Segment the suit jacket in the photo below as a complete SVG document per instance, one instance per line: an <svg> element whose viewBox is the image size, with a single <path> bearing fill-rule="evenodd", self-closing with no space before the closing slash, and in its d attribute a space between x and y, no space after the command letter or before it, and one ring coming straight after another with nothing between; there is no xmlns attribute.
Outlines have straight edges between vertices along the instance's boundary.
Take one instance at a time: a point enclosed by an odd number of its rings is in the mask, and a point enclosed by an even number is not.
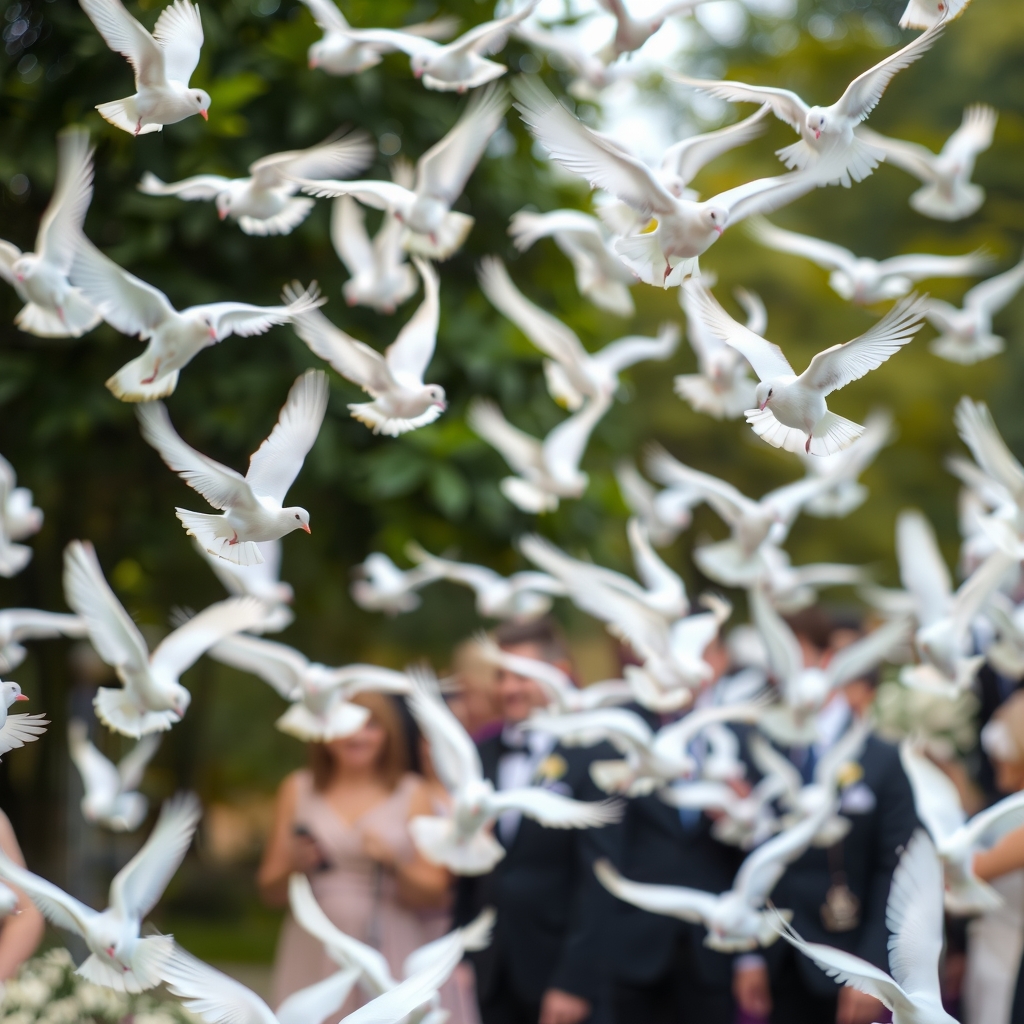
<svg viewBox="0 0 1024 1024"><path fill-rule="evenodd" d="M478 997L485 1002L503 974L517 997L528 1003L539 1003L545 990L554 987L582 997L597 1005L606 991L608 975L604 965L606 933L615 901L596 879L592 863L601 856L617 862L620 825L578 830L546 828L524 816L503 860L486 876L460 878L456 912L457 923L466 923L487 905L498 911L492 944L485 950L471 955L476 971ZM590 778L589 767L593 760L619 757L612 748L604 744L588 749L555 747L547 763L565 767L563 772L549 772L541 785L580 800L606 799ZM485 777L496 783L501 746L499 736L478 745Z"/></svg>
<svg viewBox="0 0 1024 1024"><path fill-rule="evenodd" d="M892 876L901 853L918 824L911 787L904 773L896 747L871 735L867 741L859 762L863 775L844 789L841 813L853 824L844 841L827 850L813 847L791 865L773 891L771 898L778 908L793 910L793 926L809 942L825 943L857 955L888 972L888 930L884 919ZM829 924L822 912L829 889L844 882L858 902L855 927L839 931ZM798 969L808 989L823 996L835 993L835 983L808 959L798 955ZM764 952L771 972L780 966L785 950L782 940Z"/></svg>
<svg viewBox="0 0 1024 1024"><path fill-rule="evenodd" d="M719 843L710 836L710 822L702 814L690 829L683 826L678 810L654 795L632 800L622 824L622 858L618 866L625 877L643 883L683 886L719 893L729 888L743 856L742 850ZM610 953L616 979L632 985L654 983L676 967L674 953L679 942L691 943L703 986L730 988L733 958L704 947L705 927L644 911L620 900L612 929Z"/></svg>

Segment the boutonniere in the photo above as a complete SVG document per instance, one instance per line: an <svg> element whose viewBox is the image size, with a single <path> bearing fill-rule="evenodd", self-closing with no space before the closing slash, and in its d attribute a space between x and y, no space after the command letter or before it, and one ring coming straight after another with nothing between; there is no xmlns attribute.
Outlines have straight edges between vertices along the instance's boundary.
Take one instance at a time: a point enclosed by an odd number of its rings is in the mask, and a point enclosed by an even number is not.
<svg viewBox="0 0 1024 1024"><path fill-rule="evenodd" d="M864 775L864 769L858 762L850 761L840 766L836 776L837 783L840 790L846 789L858 782L861 781Z"/></svg>
<svg viewBox="0 0 1024 1024"><path fill-rule="evenodd" d="M535 777L538 782L545 783L551 783L562 779L568 771L568 765L564 757L554 752L543 759L537 767Z"/></svg>

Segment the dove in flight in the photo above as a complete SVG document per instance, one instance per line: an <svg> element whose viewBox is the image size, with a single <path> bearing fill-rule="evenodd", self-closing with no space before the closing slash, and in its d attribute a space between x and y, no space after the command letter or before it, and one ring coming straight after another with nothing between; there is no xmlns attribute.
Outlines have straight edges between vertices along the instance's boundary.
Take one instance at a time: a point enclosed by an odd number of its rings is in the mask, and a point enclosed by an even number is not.
<svg viewBox="0 0 1024 1024"><path fill-rule="evenodd" d="M318 69L335 76L355 75L379 64L383 54L394 52L395 47L378 41L371 44L364 37L364 30L353 28L333 0L303 0L324 35L309 46L308 53L309 69ZM440 17L427 22L403 26L402 31L407 34L439 39L451 34L457 29L457 18Z"/></svg>
<svg viewBox="0 0 1024 1024"><path fill-rule="evenodd" d="M915 28L928 29L942 23L954 20L960 16L969 4L971 0L909 0L908 5L900 19L899 24L900 28Z"/></svg>
<svg viewBox="0 0 1024 1024"><path fill-rule="evenodd" d="M737 323L718 303L706 288L695 297L698 311L708 329L747 358L760 382L755 390L756 409L747 410L747 420L754 432L772 446L795 452L801 450L816 456L830 455L847 447L865 431L863 426L827 410L826 396L873 371L912 340L923 321L925 300L912 295L900 301L868 331L853 340L817 352L804 372L797 376L779 347Z"/></svg>
<svg viewBox="0 0 1024 1024"><path fill-rule="evenodd" d="M0 609L0 672L8 672L20 665L28 654L22 642L34 639L48 639L62 636L80 638L88 635L85 621L78 616L24 608Z"/></svg>
<svg viewBox="0 0 1024 1024"><path fill-rule="evenodd" d="M708 330L698 312L697 303L700 285L693 279L689 279L680 287L679 301L686 315L686 335L698 361L698 373L675 376L673 390L696 411L705 413L717 419L737 419L755 404L756 381L749 376L749 365L739 352ZM767 312L759 296L740 287L733 293L747 315L746 329L762 336L767 327Z"/></svg>
<svg viewBox="0 0 1024 1024"><path fill-rule="evenodd" d="M93 151L89 144L89 133L84 129L71 126L57 135L57 174L53 194L40 222L34 252L23 252L10 242L0 238L0 276L12 286L25 305L15 317L15 324L23 331L41 337L78 337L93 329L100 322L101 316L69 279L77 242L93 192Z"/></svg>
<svg viewBox="0 0 1024 1024"><path fill-rule="evenodd" d="M615 252L642 281L665 288L679 284L683 277L699 273L698 259L721 235L728 226L754 214L771 212L813 190L819 184L812 175L797 173L748 182L702 202L675 197L659 179L658 174L607 137L587 127L564 108L542 84L521 77L513 85L519 111L529 130L548 151L552 159L569 171L586 179L592 185L610 192L639 215L641 229L654 219L655 230L637 230L614 242Z"/></svg>
<svg viewBox="0 0 1024 1024"><path fill-rule="evenodd" d="M630 54L639 49L664 26L665 22L671 17L686 13L691 13L704 0L675 0L665 4L653 14L640 18L631 15L624 0L598 0L599 6L613 16L616 22L615 34L607 46L604 55L610 63L623 54Z"/></svg>
<svg viewBox="0 0 1024 1024"><path fill-rule="evenodd" d="M535 514L556 511L560 499L581 497L587 487L590 477L579 468L591 434L610 407L612 400L610 396L587 400L581 409L552 429L542 442L509 423L493 401L476 397L471 403L467 415L467 423L474 432L499 452L516 475L505 477L499 485L503 495L522 511Z"/></svg>
<svg viewBox="0 0 1024 1024"><path fill-rule="evenodd" d="M49 723L44 714L22 714L10 715L9 710L13 703L30 700L23 694L19 683L8 681L0 681L0 700L4 706L0 710L0 756L29 742L33 742L46 732L46 727Z"/></svg>
<svg viewBox="0 0 1024 1024"><path fill-rule="evenodd" d="M289 606L294 598L294 587L280 579L282 548L280 539L256 543L263 560L256 564L245 566L237 564L210 553L194 538L194 547L231 595L239 597L251 596L263 602L267 610L266 617L259 627L250 627L250 631L263 633L280 631L288 627L294 619L294 614Z"/></svg>
<svg viewBox="0 0 1024 1024"><path fill-rule="evenodd" d="M991 257L982 250L956 256L947 256L917 253L896 256L880 261L856 255L843 247L831 242L779 228L764 219L751 219L748 228L752 236L768 248L806 258L831 271L829 282L832 289L844 299L859 305L867 305L908 295L916 282L929 278L973 276L991 266Z"/></svg>
<svg viewBox="0 0 1024 1024"><path fill-rule="evenodd" d="M141 825L147 815L148 803L146 797L137 791L141 783L147 766L159 748L161 739L160 734L151 734L144 737L115 765L90 742L86 722L74 718L68 725L68 748L71 759L80 774L84 791L80 806L84 819L116 832L133 832Z"/></svg>
<svg viewBox="0 0 1024 1024"><path fill-rule="evenodd" d="M943 948L944 921L942 868L934 846L924 830L918 829L907 844L893 875L886 908L886 926L890 933L888 942L890 974L854 954L823 944L806 942L784 922L778 920L776 926L783 938L835 980L877 999L892 1011L893 1024L955 1024L955 1020L943 1007L939 978L939 963Z"/></svg>
<svg viewBox="0 0 1024 1024"><path fill-rule="evenodd" d="M725 953L748 952L773 943L778 937L775 923L778 919L789 920L793 912L764 909L772 890L784 873L787 867L807 850L821 820L829 809L825 808L816 815L794 825L768 840L748 854L738 870L731 889L719 894L685 887L639 883L625 878L606 860L599 860L593 868L603 886L618 898L644 910L704 926L707 930L704 946Z"/></svg>
<svg viewBox="0 0 1024 1024"><path fill-rule="evenodd" d="M679 328L673 324L662 324L657 337L626 336L608 344L595 354L587 352L575 332L564 323L527 299L512 281L503 262L493 255L481 261L478 270L478 279L482 290L491 303L523 332L535 347L548 356L544 368L548 389L554 399L572 411L579 410L587 396L596 399L614 396L619 387L619 373L639 362L668 359L674 352L679 342Z"/></svg>
<svg viewBox="0 0 1024 1024"><path fill-rule="evenodd" d="M377 949L358 940L339 929L327 916L316 900L309 878L303 874L295 873L289 877L289 904L294 918L302 928L321 943L327 956L342 967L357 972L360 985L372 1001L405 985L405 995L394 997L387 1003L378 1003L374 1012L383 1015L370 1017L371 1010L366 1008L363 1019L366 1023L407 1021L425 1024L443 1024L448 1012L439 1008L438 990L466 951L480 951L489 945L495 918L493 909L484 909L474 921L414 950L403 962L402 982L394 977L386 959ZM406 983L418 974L422 980L416 987ZM413 1004L414 998L423 998L421 1003Z"/></svg>
<svg viewBox="0 0 1024 1024"><path fill-rule="evenodd" d="M319 198L351 195L365 205L392 213L404 226L403 244L407 250L436 260L446 260L462 246L474 223L472 216L451 210L453 205L462 193L470 176L482 157L490 138L502 123L508 103L504 87L492 86L473 97L452 129L417 161L414 185L412 189L396 182L376 180L302 182L304 192Z"/></svg>
<svg viewBox="0 0 1024 1024"><path fill-rule="evenodd" d="M373 552L360 564L352 570L357 577L351 585L350 592L355 603L365 611L381 611L392 616L413 610L422 604L417 591L440 578L433 566L419 566L403 571L383 552Z"/></svg>
<svg viewBox="0 0 1024 1024"><path fill-rule="evenodd" d="M198 800L193 794L182 794L164 802L156 825L139 852L117 873L110 885L107 910L95 911L45 879L15 864L0 850L0 877L26 894L52 924L83 938L91 954L77 969L77 973L90 982L121 992L138 993L160 984L164 963L174 947L172 936L159 934L140 936L142 922L160 898L188 850L202 813Z"/></svg>
<svg viewBox="0 0 1024 1024"><path fill-rule="evenodd" d="M992 317L1010 303L1024 285L1024 258L1016 266L973 287L964 296L960 308L941 300L929 298L925 308L925 317L941 333L929 343L929 350L944 359L963 365L971 365L1004 351L1005 339L993 333Z"/></svg>
<svg viewBox="0 0 1024 1024"><path fill-rule="evenodd" d="M619 820L623 809L618 801L589 802L576 800L537 786L498 790L485 778L476 745L440 697L436 680L420 669L408 672L413 692L406 702L430 746L431 756L439 778L451 797L451 811L445 816L417 816L409 822L410 833L421 854L430 862L444 866L459 876L487 874L507 853L490 829L505 811L517 811L549 828L580 828L601 827Z"/></svg>
<svg viewBox="0 0 1024 1024"><path fill-rule="evenodd" d="M307 742L325 742L351 735L359 730L369 718L369 710L351 702L351 697L361 692L370 691L403 694L408 693L409 685L403 673L370 665L356 664L340 667L331 667L311 661L294 648L282 643L248 635L236 634L219 641L207 652L211 658L244 672L252 673L266 682L291 705L275 724L281 731Z"/></svg>
<svg viewBox="0 0 1024 1024"><path fill-rule="evenodd" d="M329 363L339 374L360 387L373 399L369 402L350 403L348 407L352 416L377 433L395 437L433 422L448 408L444 388L436 384L424 384L423 377L435 352L440 308L438 275L428 260L414 257L416 267L424 283L424 300L383 354L350 336L330 322L318 309L307 309L294 319L294 329L315 355ZM284 291L289 300L299 293L297 284Z"/></svg>
<svg viewBox="0 0 1024 1024"><path fill-rule="evenodd" d="M362 170L374 159L375 147L364 132L354 132L339 138L335 135L324 142L303 150L275 153L261 158L250 165L248 177L230 178L214 174L201 174L172 183L166 183L147 171L139 182L139 191L151 196L174 196L187 201L213 201L220 219L232 218L246 234L259 236L286 235L305 220L315 204L311 198L296 195L300 187L295 178L311 179L346 176Z"/></svg>
<svg viewBox="0 0 1024 1024"><path fill-rule="evenodd" d="M909 738L900 743L900 758L912 788L918 817L930 835L944 869L945 881L945 907L951 914L970 915L988 912L1003 905L1003 897L990 885L976 876L973 869L974 853L990 846L1008 832L1024 823L1024 793L1012 794L968 819L962 805L958 790L948 775Z"/></svg>
<svg viewBox="0 0 1024 1024"><path fill-rule="evenodd" d="M522 210L512 216L508 231L517 250L524 253L543 237L550 237L572 264L578 291L592 303L602 309L621 317L633 317L635 305L628 287L636 282L636 277L622 262L611 246L611 239L598 218L578 210L562 209L544 213Z"/></svg>
<svg viewBox="0 0 1024 1024"><path fill-rule="evenodd" d="M965 108L961 125L947 140L937 155L923 145L882 135L866 128L859 129L859 135L884 153L887 162L918 178L923 186L912 194L909 201L912 208L922 215L941 220L952 221L963 219L976 212L985 201L984 187L971 182L977 156L991 146L998 117L994 109L981 103Z"/></svg>
<svg viewBox="0 0 1024 1024"><path fill-rule="evenodd" d="M692 508L700 502L700 493L694 489L683 487L670 487L659 491L642 476L632 462L623 459L615 466L615 474L621 496L632 517L639 519L651 542L656 547L663 547L673 543L681 531L685 530L692 522Z"/></svg>
<svg viewBox="0 0 1024 1024"><path fill-rule="evenodd" d="M211 605L164 638L152 653L137 626L113 593L102 572L93 546L89 542L71 541L64 553L64 591L69 605L86 621L90 641L101 659L113 668L123 684L121 688L99 687L93 702L98 717L112 730L137 739L148 733L168 730L184 716L191 699L189 692L179 681L179 676L217 641L234 632L259 626L266 614L265 604L253 598L233 598Z"/></svg>
<svg viewBox="0 0 1024 1024"><path fill-rule="evenodd" d="M442 44L421 35L413 35L403 31L384 29L363 30L360 37L370 43L381 43L409 55L411 71L428 89L461 93L480 87L504 75L508 68L486 57L503 49L513 29L532 13L540 0L528 0L520 9L503 18L487 21L475 26L451 42Z"/></svg>
<svg viewBox="0 0 1024 1024"><path fill-rule="evenodd" d="M830 106L808 105L798 94L786 89L727 81L700 80L673 72L667 74L670 80L693 87L725 101L768 104L777 118L789 125L801 136L800 141L777 151L785 166L807 171L821 184L840 184L847 188L869 176L885 156L884 152L867 141L856 130L876 107L889 83L897 73L914 63L931 48L943 30L944 24L940 21L853 80L838 100Z"/></svg>
<svg viewBox="0 0 1024 1024"><path fill-rule="evenodd" d="M314 288L299 297L289 306L264 307L238 302L220 302L189 307L178 312L162 291L127 272L82 238L79 243L72 271L72 280L95 306L105 321L121 333L147 342L145 352L122 367L105 384L121 401L148 402L167 396L175 390L180 372L200 351L221 341L233 334L244 337L265 333L271 326L289 322L297 315L322 303Z"/></svg>
<svg viewBox="0 0 1024 1024"><path fill-rule="evenodd" d="M17 475L12 465L0 455L0 576L10 578L21 572L32 559L33 552L31 548L18 542L38 533L43 525L44 517L43 510L33 505L33 493L29 488L17 486Z"/></svg>
<svg viewBox="0 0 1024 1024"><path fill-rule="evenodd" d="M183 526L209 553L244 567L264 561L257 543L276 540L296 530L310 532L308 511L298 506L283 506L284 500L317 437L326 412L330 389L325 372L309 370L296 379L271 434L251 457L246 477L189 447L176 432L162 402L141 403L136 410L144 440L158 452L166 464L222 514L197 513L177 507L176 513Z"/></svg>
<svg viewBox="0 0 1024 1024"><path fill-rule="evenodd" d="M526 619L543 615L550 610L553 596L565 595L565 587L549 574L532 571L521 571L505 577L488 567L455 561L431 554L417 544L409 543L406 554L416 562L421 570L429 572L432 580L443 579L469 588L475 592L477 613L483 618L510 619Z"/></svg>
<svg viewBox="0 0 1024 1024"><path fill-rule="evenodd" d="M189 88L189 81L199 62L204 36L198 5L185 0L176 0L161 12L152 34L127 11L120 0L80 0L81 6L109 47L126 58L134 71L136 91L132 96L97 105L96 109L108 122L136 136L156 131L197 113L207 121L211 98L203 89Z"/></svg>
<svg viewBox="0 0 1024 1024"><path fill-rule="evenodd" d="M343 195L333 201L331 220L331 238L334 249L350 276L343 286L342 291L348 306L366 305L388 316L416 292L418 282L416 272L406 259L403 244L405 229L392 210L385 209L377 233L371 242L366 230L363 209L351 196ZM414 183L414 169L407 160L395 160L391 165L392 182L410 190Z"/></svg>

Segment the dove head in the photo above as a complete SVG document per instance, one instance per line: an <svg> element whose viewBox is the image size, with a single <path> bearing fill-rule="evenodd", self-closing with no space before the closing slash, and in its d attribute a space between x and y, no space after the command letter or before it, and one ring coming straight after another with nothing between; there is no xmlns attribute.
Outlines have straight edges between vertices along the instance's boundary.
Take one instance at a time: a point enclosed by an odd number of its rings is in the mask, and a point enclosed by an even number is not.
<svg viewBox="0 0 1024 1024"><path fill-rule="evenodd" d="M195 112L199 114L204 120L208 120L208 112L211 102L211 98L207 92L201 89L189 90L188 94L190 101L195 106Z"/></svg>
<svg viewBox="0 0 1024 1024"><path fill-rule="evenodd" d="M232 196L230 190L226 190L218 193L215 200L215 204L218 214L220 220L225 220L230 214L232 210Z"/></svg>
<svg viewBox="0 0 1024 1024"><path fill-rule="evenodd" d="M281 510L281 516L289 532L300 529L309 534L311 533L309 522L309 512L300 506L285 508Z"/></svg>
<svg viewBox="0 0 1024 1024"><path fill-rule="evenodd" d="M0 690L2 694L5 706L9 708L14 703L18 701L27 701L29 698L22 693L20 685L12 681L0 682Z"/></svg>
<svg viewBox="0 0 1024 1024"><path fill-rule="evenodd" d="M772 382L764 381L757 385L755 392L755 399L760 410L764 410L769 404L773 396L774 388Z"/></svg>
<svg viewBox="0 0 1024 1024"><path fill-rule="evenodd" d="M827 120L826 114L824 109L818 106L814 106L809 109L805 121L808 130L814 134L815 139L820 139L822 133L826 130Z"/></svg>
<svg viewBox="0 0 1024 1024"><path fill-rule="evenodd" d="M309 47L308 52L308 68L315 69L319 67L323 58L325 49L323 40L318 40Z"/></svg>
<svg viewBox="0 0 1024 1024"><path fill-rule="evenodd" d="M725 208L716 206L708 206L703 211L702 216L708 230L719 236L723 233L728 221L728 212Z"/></svg>
<svg viewBox="0 0 1024 1024"><path fill-rule="evenodd" d="M415 78L420 79L426 71L428 66L429 59L427 54L416 54L411 57L410 62L410 67Z"/></svg>
<svg viewBox="0 0 1024 1024"><path fill-rule="evenodd" d="M442 200L434 196L425 195L417 198L408 213L404 218L396 210L396 216L411 230L417 233L427 235L436 241L436 235L441 228L449 211L448 205Z"/></svg>
<svg viewBox="0 0 1024 1024"><path fill-rule="evenodd" d="M424 387L424 393L432 405L437 407L443 411L447 409L446 394L443 388L439 385L431 384Z"/></svg>
<svg viewBox="0 0 1024 1024"><path fill-rule="evenodd" d="M174 712L180 718L184 716L190 704L191 698L190 692L183 686L180 683L174 682L171 688L170 710Z"/></svg>
<svg viewBox="0 0 1024 1024"><path fill-rule="evenodd" d="M33 274L39 261L39 257L34 253L24 253L12 265L11 270L17 282L22 283Z"/></svg>

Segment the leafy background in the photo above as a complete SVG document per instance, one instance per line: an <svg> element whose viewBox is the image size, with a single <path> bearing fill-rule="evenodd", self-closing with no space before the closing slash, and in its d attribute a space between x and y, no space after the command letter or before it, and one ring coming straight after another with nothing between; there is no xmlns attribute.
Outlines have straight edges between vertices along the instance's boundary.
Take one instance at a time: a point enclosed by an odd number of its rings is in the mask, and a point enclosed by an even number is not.
<svg viewBox="0 0 1024 1024"><path fill-rule="evenodd" d="M477 219L466 248L442 268L442 324L429 378L445 386L452 406L438 423L397 440L376 438L346 413L358 390L333 374L330 413L292 496L311 511L313 533L284 539L284 577L296 587L296 622L281 638L329 664L366 659L397 666L423 656L442 669L452 645L479 626L468 593L442 583L427 591L421 609L396 619L365 614L347 596L352 568L372 550L384 550L401 563L408 539L508 572L522 566L511 542L525 530L538 528L573 551L628 570L623 507L611 472L616 461L657 439L686 462L728 479L753 496L801 475L794 457L758 442L743 423L719 423L695 414L672 394L671 375L692 370L695 359L685 344L671 361L630 371L617 404L597 428L584 463L592 479L586 496L537 521L511 508L496 487L506 467L464 424L465 405L474 394L494 394L513 423L541 436L564 416L545 391L538 353L487 304L475 284L474 265L483 254L500 253L525 293L567 321L591 348L682 316L674 295L637 285L635 320L620 321L579 299L568 264L549 241L519 256L505 235L509 216L520 208L590 207L588 190L549 169L512 111L457 206ZM133 187L146 169L170 181L202 170L237 175L264 153L313 144L344 123L399 138L402 155L415 159L451 127L466 100L423 90L399 55L355 78L331 78L306 68L305 50L318 34L306 9L292 0L204 0L205 46L195 81L214 97L208 125L195 118L136 140L101 121L92 106L128 92L131 77L72 0L22 0L0 4L0 234L29 249L54 181L54 133L68 122L87 123L97 144L95 196L85 230L115 260L167 292L177 306L228 298L273 303L286 281L318 279L330 301L326 313L351 333L380 347L390 342L419 299L389 318L345 306L339 291L346 276L329 244L327 202L288 238L255 239L218 220L212 205L141 196ZM69 538L89 537L126 608L158 638L175 606L199 609L224 594L183 533L171 508L200 504L140 439L132 412L107 392L102 382L139 348L104 325L78 343L39 341L12 328L17 296L0 291L0 447L47 514L28 570L0 586L0 605L63 609L60 556ZM970 102L988 102L1001 111L995 142L975 172L989 199L978 214L955 225L926 220L906 205L916 182L888 166L852 190L822 189L776 215L776 222L879 258L914 250L957 254L985 244L1005 268L1020 257L1024 221L1024 7L1016 0L978 0L923 60L895 78L870 123L877 130L939 148ZM951 565L956 555L955 483L943 470L942 458L958 446L950 414L963 393L988 400L1011 447L1024 452L1020 391L1024 359L1024 299L1018 298L995 323L1008 352L976 367L956 368L927 352L931 328L884 367L834 398L835 411L859 419L879 404L895 411L900 436L865 475L872 498L844 522L802 519L788 545L795 563L824 559L872 564L882 582L895 582L892 525L898 509L915 504L932 517ZM38 645L14 675L53 721L48 735L0 764L0 802L13 818L34 868L100 900L108 876L139 840L97 836L82 825L63 738L67 716L86 713L99 672L82 651L54 641ZM746 29L726 45L696 25L675 64L694 71L792 87L812 101L832 102L851 78L898 45L900 3L888 0L803 0L791 20L777 20L752 6ZM180 786L195 786L209 806L254 807L303 756L299 745L271 728L281 703L265 685L204 660L183 678L195 698L186 719L169 734L146 784L156 800ZM230 340L196 358L168 403L176 426L195 447L239 469L270 427L294 377L317 361L286 327L260 337ZM701 262L718 275L723 302L738 283L758 291L767 303L771 336L802 366L815 350L863 331L881 312L850 307L827 288L827 273L797 258L771 255L734 229ZM187 863L158 919L201 955L258 960L269 957L275 920L254 902L250 862L221 867L207 859ZM779 168L773 150L793 140L788 128L775 121L764 138L706 168L695 184L706 195ZM682 134L738 116L652 77L641 95ZM439 13L431 0L344 0L352 24L398 26ZM706 584L689 562L693 538L725 532L713 515L700 509L693 527L665 555L696 593ZM468 0L444 0L465 26L490 17L490 6ZM536 70L539 62L514 41L501 58L513 69ZM600 643L597 628L561 609L580 645ZM971 282L934 281L931 293L956 301ZM151 26L162 2L143 0L127 6ZM121 741L100 731L98 742L115 755ZM566 84L546 63L540 71L555 89ZM387 176L383 154L366 176Z"/></svg>

